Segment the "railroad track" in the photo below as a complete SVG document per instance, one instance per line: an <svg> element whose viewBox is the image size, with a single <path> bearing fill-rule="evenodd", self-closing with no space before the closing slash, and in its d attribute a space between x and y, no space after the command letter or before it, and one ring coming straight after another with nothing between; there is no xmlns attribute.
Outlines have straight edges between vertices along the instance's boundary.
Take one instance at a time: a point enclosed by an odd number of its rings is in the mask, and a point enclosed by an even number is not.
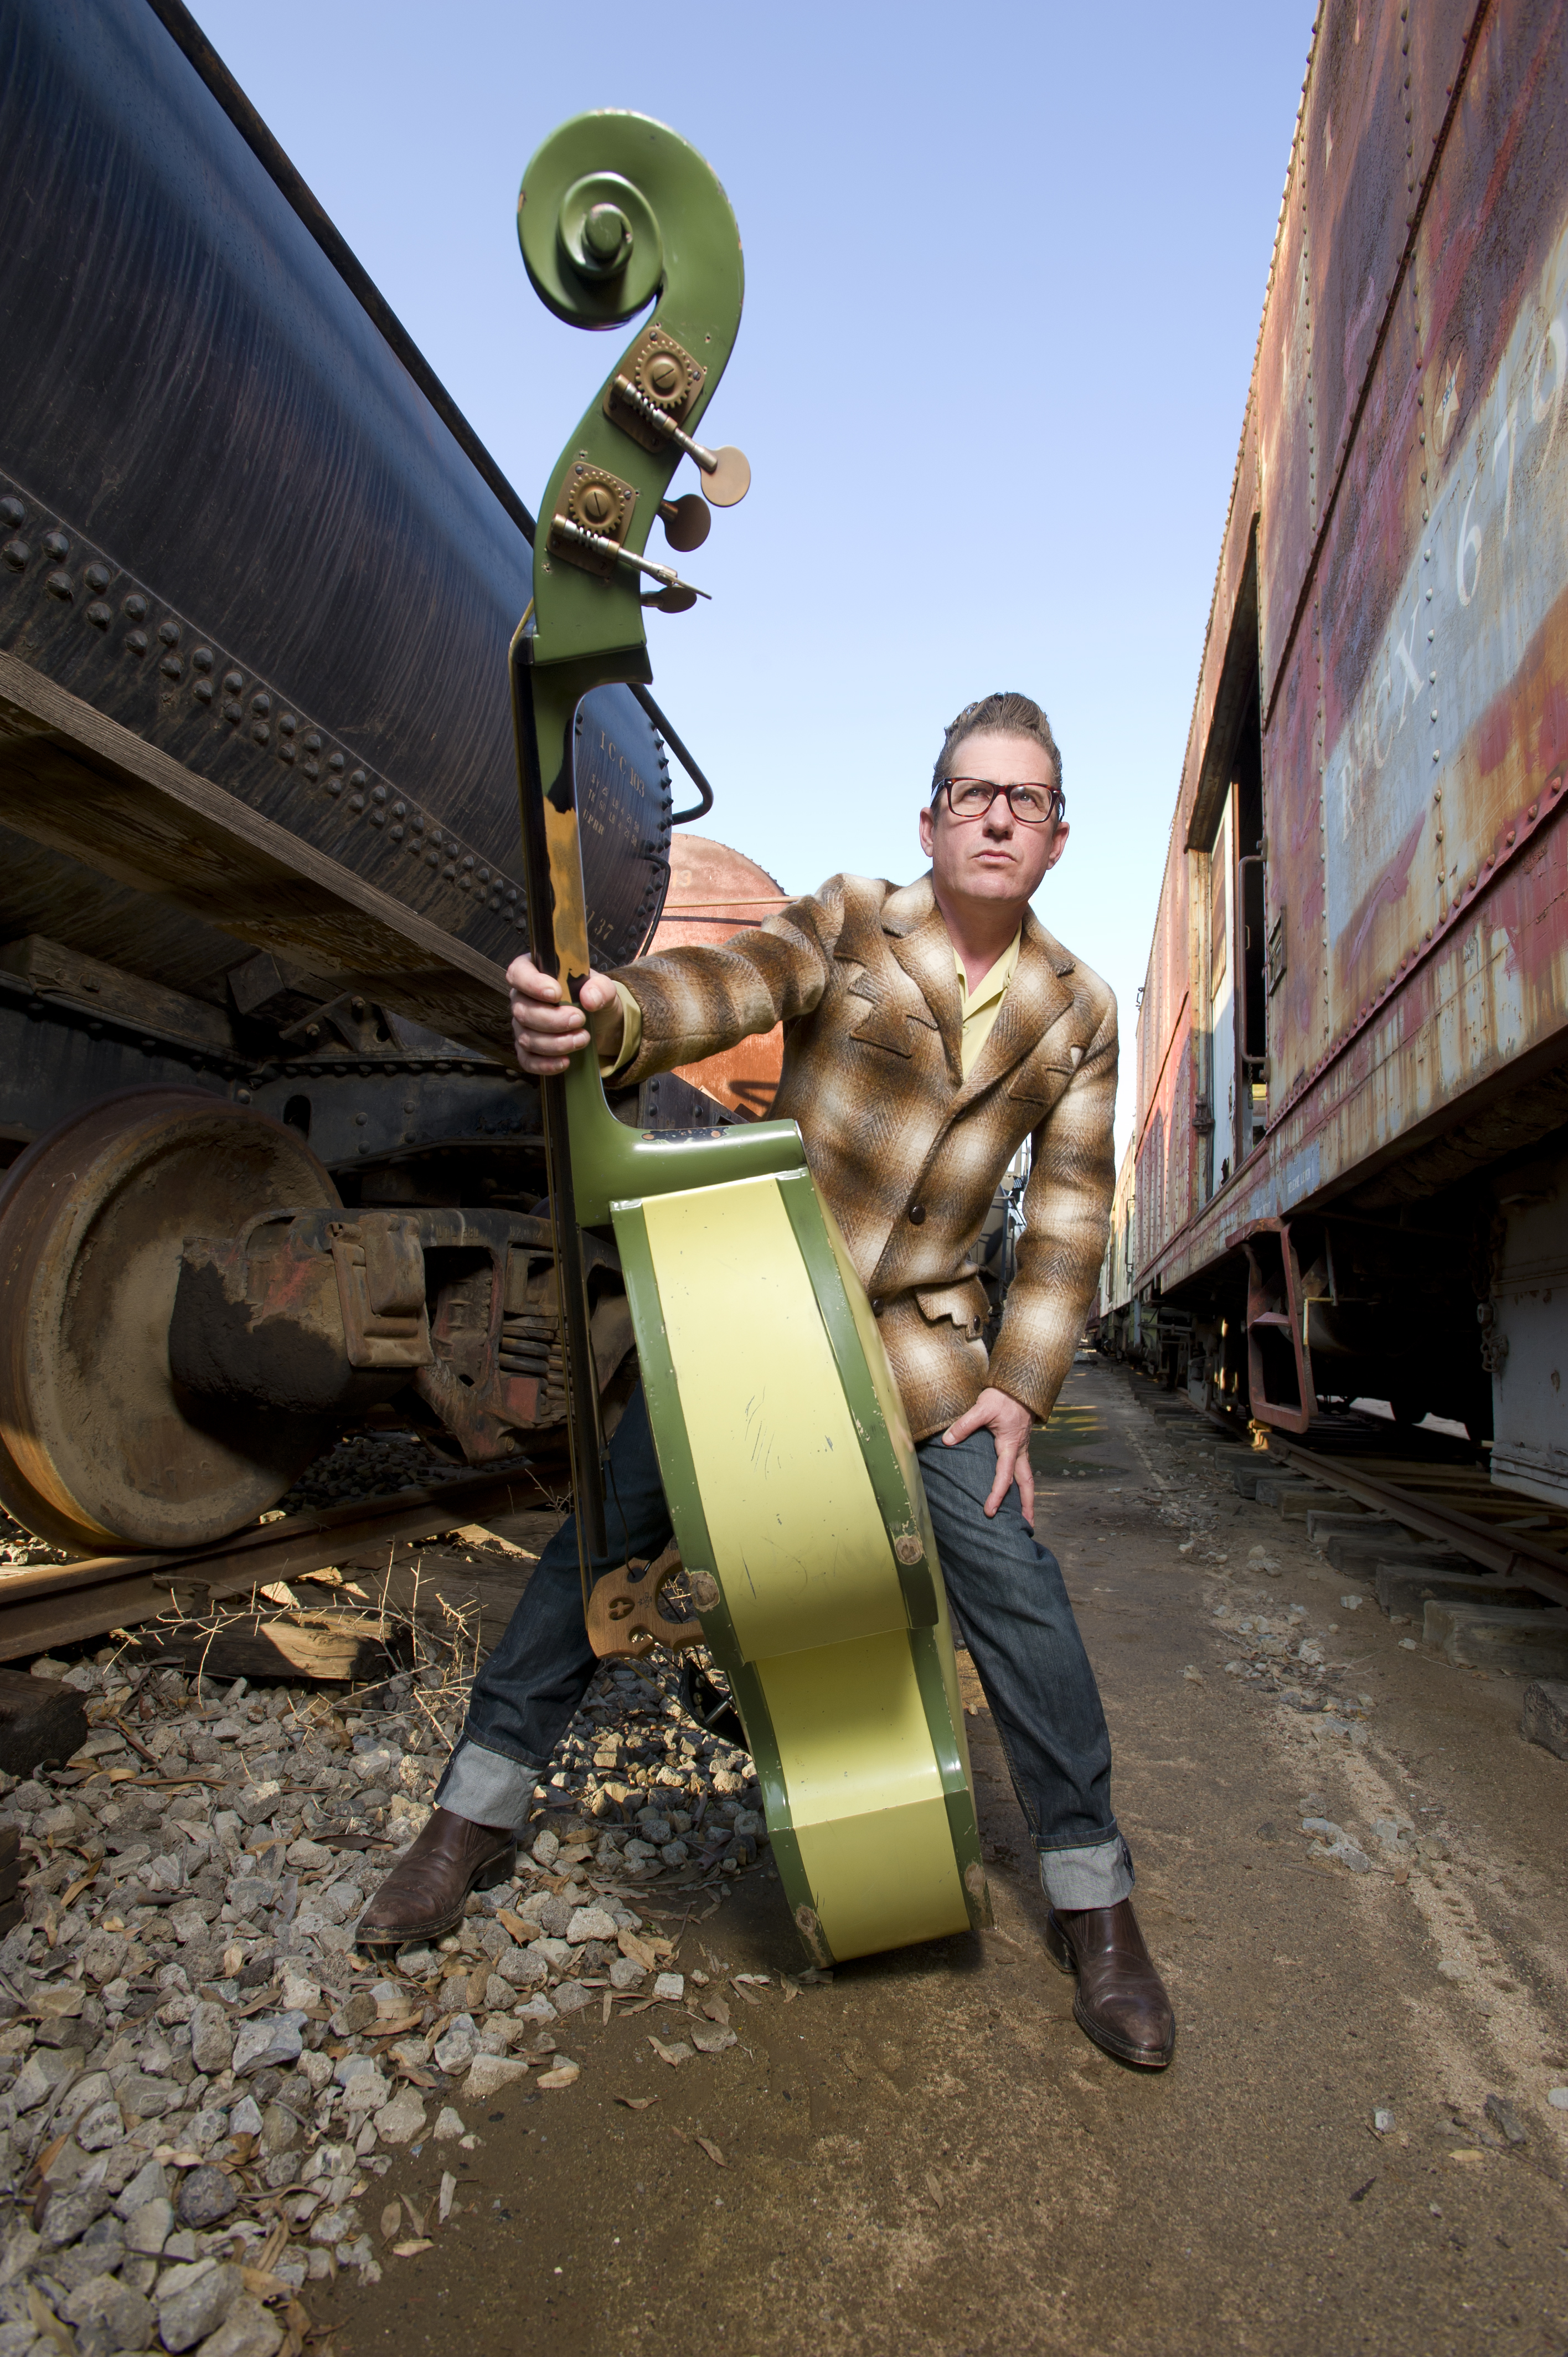
<svg viewBox="0 0 1568 2357"><path fill-rule="evenodd" d="M110 1555L0 1572L0 1662L16 1660L176 1612L184 1619L197 1618L215 1603L326 1566L381 1544L392 1544L521 1511L561 1507L567 1479L564 1461L542 1461L505 1473L470 1474L420 1490L259 1523L220 1542L177 1553Z"/></svg>
<svg viewBox="0 0 1568 2357"><path fill-rule="evenodd" d="M1568 1603L1568 1514L1493 1487L1481 1469L1436 1465L1391 1457L1345 1461L1276 1437L1271 1439L1268 1456L1375 1512L1382 1512L1427 1537L1451 1545L1485 1569L1563 1604Z"/></svg>
<svg viewBox="0 0 1568 2357"><path fill-rule="evenodd" d="M1375 1426L1336 1433L1329 1447L1310 1448L1282 1433L1271 1432L1264 1455L1271 1465L1308 1478L1359 1506L1388 1516L1423 1537L1448 1545L1512 1586L1530 1587L1554 1603L1568 1605L1568 1512L1491 1483L1485 1465L1455 1458L1390 1452ZM1211 1408L1190 1411L1196 1418L1243 1446L1251 1429L1245 1421Z"/></svg>

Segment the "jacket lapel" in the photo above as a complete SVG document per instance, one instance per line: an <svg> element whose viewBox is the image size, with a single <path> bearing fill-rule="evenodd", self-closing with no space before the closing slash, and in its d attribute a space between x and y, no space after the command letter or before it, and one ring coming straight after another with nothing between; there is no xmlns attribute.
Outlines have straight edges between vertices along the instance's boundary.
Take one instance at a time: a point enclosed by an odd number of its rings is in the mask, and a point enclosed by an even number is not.
<svg viewBox="0 0 1568 2357"><path fill-rule="evenodd" d="M1073 994L1063 976L1072 971L1073 961L1036 920L1031 910L1026 910L1018 960L993 1026L961 1095L961 1105L967 1105L1001 1081L1035 1050L1044 1048L1048 1033L1073 1004ZM1014 1094L1029 1095L1026 1073L1015 1086ZM1064 1069L1069 1060L1065 1046L1058 1060ZM1044 1059L1048 1065L1053 1061L1047 1048ZM1039 1092L1043 1101L1049 1092L1043 1086Z"/></svg>
<svg viewBox="0 0 1568 2357"><path fill-rule="evenodd" d="M895 959L920 991L940 1038L950 1080L956 1084L961 1081L961 1011L952 943L936 905L929 875L889 895L881 910L881 923Z"/></svg>

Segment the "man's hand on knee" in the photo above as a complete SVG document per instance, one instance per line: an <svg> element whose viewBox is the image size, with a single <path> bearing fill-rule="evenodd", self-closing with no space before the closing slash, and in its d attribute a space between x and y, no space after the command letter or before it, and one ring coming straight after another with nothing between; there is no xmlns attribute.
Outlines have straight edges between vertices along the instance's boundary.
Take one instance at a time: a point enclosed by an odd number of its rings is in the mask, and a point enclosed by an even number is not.
<svg viewBox="0 0 1568 2357"><path fill-rule="evenodd" d="M954 1446L982 1428L992 1431L996 1451L996 1474L983 1510L988 1518L994 1516L1015 1480L1018 1488L1023 1519L1032 1531L1034 1521L1034 1483L1028 1448L1033 1419L1030 1410L1009 1394L994 1387L987 1387L967 1413L954 1421L943 1435L944 1445Z"/></svg>

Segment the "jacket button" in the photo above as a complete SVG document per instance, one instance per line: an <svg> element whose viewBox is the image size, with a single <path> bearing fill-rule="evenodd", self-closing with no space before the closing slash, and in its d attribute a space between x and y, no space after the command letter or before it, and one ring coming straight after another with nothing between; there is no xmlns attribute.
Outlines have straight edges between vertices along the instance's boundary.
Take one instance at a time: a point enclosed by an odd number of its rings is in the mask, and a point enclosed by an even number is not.
<svg viewBox="0 0 1568 2357"><path fill-rule="evenodd" d="M908 1215L910 1223L917 1226L922 1224L927 1217L925 1208L918 1202L909 1204Z"/></svg>
<svg viewBox="0 0 1568 2357"><path fill-rule="evenodd" d="M883 1315L885 1305L883 1297L873 1297L870 1302L870 1307L875 1317L879 1318Z"/></svg>

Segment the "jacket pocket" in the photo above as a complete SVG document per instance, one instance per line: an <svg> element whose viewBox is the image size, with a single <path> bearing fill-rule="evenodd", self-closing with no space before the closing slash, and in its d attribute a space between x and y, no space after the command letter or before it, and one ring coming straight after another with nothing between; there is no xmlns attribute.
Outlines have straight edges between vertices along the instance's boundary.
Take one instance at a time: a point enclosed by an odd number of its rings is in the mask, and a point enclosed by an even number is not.
<svg viewBox="0 0 1568 2357"><path fill-rule="evenodd" d="M1067 1060L1065 1055L1058 1060L1027 1060L1009 1086L1007 1093L1011 1099L1030 1102L1047 1112L1054 1107L1074 1076L1077 1065Z"/></svg>
<svg viewBox="0 0 1568 2357"><path fill-rule="evenodd" d="M978 1276L938 1287L915 1288L915 1297L924 1318L929 1325L950 1319L967 1340L979 1339L989 1313L989 1301Z"/></svg>

